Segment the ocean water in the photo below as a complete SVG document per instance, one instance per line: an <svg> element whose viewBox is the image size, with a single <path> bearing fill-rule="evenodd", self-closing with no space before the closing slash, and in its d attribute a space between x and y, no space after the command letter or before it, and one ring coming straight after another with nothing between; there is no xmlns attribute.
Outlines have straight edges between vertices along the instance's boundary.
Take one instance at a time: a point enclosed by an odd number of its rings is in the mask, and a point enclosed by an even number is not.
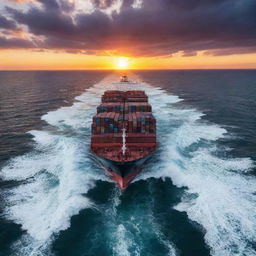
<svg viewBox="0 0 256 256"><path fill-rule="evenodd" d="M100 97L104 90L113 88L111 84L119 79L120 74L116 72L98 71L51 72L44 71L14 72L0 72L0 240L0 255L43 256L91 256L96 255L131 256L162 256L166 255L199 256L256 256L256 139L256 70L218 70L188 71L134 71L129 75L149 96L157 122L158 149L145 168L125 191L121 192L102 168L94 163L89 152L91 119L100 101Z"/></svg>

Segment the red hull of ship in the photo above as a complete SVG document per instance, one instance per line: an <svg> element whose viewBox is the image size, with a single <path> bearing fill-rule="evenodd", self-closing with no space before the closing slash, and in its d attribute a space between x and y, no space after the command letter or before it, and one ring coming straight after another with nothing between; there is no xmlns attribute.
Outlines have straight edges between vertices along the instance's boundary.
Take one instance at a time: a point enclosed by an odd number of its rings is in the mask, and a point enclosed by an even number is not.
<svg viewBox="0 0 256 256"><path fill-rule="evenodd" d="M120 188L121 189L123 190L127 188L127 187L142 170L142 167L140 167L135 170L135 171L128 175L124 177L122 177L117 174L111 170L109 169L108 171L112 177L117 183Z"/></svg>

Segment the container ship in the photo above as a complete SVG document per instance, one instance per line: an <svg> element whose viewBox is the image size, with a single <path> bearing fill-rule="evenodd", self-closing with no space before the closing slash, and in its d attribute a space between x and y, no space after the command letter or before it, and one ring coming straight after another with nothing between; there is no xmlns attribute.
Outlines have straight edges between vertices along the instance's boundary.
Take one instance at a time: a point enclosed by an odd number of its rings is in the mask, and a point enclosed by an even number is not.
<svg viewBox="0 0 256 256"><path fill-rule="evenodd" d="M109 173L117 183L121 189L125 189L142 169L145 162L152 154L156 149L156 121L152 113L152 107L148 102L148 98L144 91L140 90L108 90L103 93L101 103L97 108L97 114L93 117L91 143L91 152L95 155L97 160ZM121 82L127 83L127 78L125 77Z"/></svg>

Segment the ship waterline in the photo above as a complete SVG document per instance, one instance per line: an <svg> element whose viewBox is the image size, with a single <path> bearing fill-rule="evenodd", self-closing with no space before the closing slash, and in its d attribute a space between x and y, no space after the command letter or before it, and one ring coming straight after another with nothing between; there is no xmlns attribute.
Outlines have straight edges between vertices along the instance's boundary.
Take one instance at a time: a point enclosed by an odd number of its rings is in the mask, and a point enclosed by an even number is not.
<svg viewBox="0 0 256 256"><path fill-rule="evenodd" d="M107 172L115 181L121 189L125 189L132 181L143 169L144 166L151 156L149 155L145 157L138 160L127 162L119 162L111 161L107 159L100 157L97 156L94 160L104 168Z"/></svg>

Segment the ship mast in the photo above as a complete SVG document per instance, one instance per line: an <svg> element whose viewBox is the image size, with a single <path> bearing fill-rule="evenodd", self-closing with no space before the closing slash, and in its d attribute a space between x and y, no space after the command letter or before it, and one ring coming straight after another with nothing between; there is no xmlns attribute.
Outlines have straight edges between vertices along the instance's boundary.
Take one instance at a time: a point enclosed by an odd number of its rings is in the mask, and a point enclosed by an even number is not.
<svg viewBox="0 0 256 256"><path fill-rule="evenodd" d="M122 140L123 144L122 147L122 151L123 155L125 155L126 149L126 129L124 128L121 130L123 131L122 136Z"/></svg>
<svg viewBox="0 0 256 256"><path fill-rule="evenodd" d="M122 148L122 152L123 156L125 155L126 151L126 132L125 123L126 125L125 120L125 102L126 104L125 99L124 97L123 106L123 122L122 137L122 144L123 142Z"/></svg>

